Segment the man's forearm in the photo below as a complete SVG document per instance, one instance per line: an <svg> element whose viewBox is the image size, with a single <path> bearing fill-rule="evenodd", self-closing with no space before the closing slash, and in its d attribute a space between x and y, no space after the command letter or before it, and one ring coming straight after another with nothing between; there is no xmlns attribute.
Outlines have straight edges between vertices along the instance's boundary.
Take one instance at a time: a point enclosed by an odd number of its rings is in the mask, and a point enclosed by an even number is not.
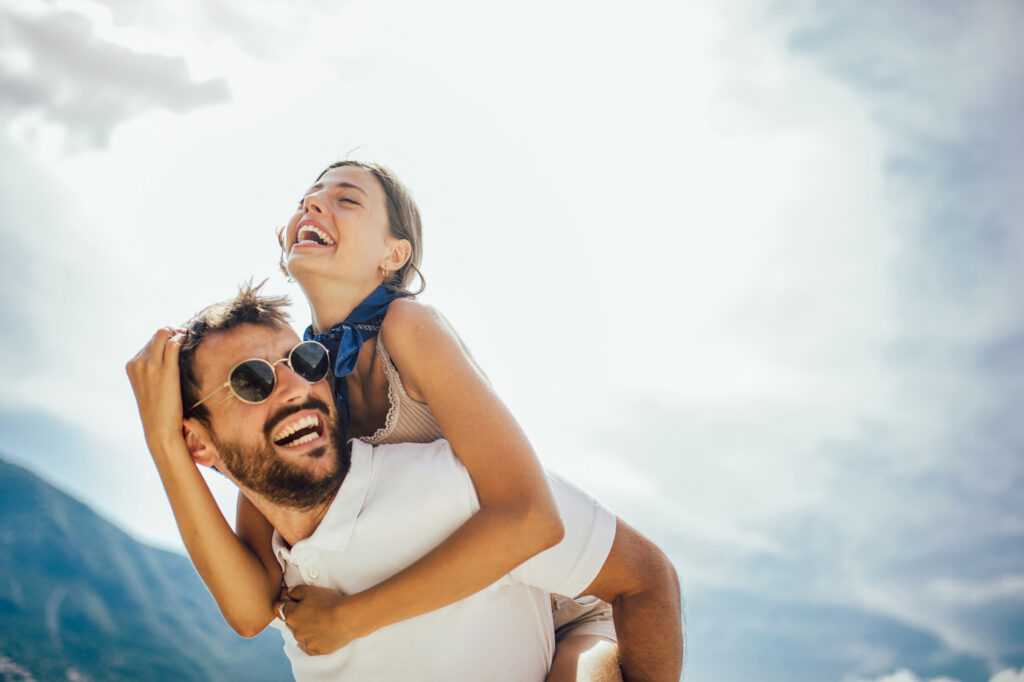
<svg viewBox="0 0 1024 682"><path fill-rule="evenodd" d="M658 547L619 518L613 545L599 574L585 592L599 597L612 604L622 672L624 681L678 682L682 670L684 643L680 589L677 575L670 561Z"/></svg>
<svg viewBox="0 0 1024 682"><path fill-rule="evenodd" d="M684 644L679 584L675 572L667 560L663 578L648 589L638 593L618 598L612 602L621 666L624 682L644 680L677 682L681 674Z"/></svg>

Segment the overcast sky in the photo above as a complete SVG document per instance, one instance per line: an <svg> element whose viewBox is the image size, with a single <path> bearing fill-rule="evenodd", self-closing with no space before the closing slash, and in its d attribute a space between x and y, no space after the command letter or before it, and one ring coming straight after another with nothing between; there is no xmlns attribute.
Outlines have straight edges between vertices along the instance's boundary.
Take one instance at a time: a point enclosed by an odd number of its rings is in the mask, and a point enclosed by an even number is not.
<svg viewBox="0 0 1024 682"><path fill-rule="evenodd" d="M139 539L180 550L180 541L143 439L123 365L159 326L180 322L251 276L294 298L296 327L309 321L300 292L277 272L275 231L323 166L347 156L389 164L410 185L424 214L426 299L449 316L550 465L588 488L665 548L683 578L690 637L688 681L1021 682L1024 663L1024 322L1021 315L1024 249L1024 5L1016 1L918 2L581 3L553 0L496 6L460 0L366 2L191 0L0 0L0 312L0 451L76 495ZM234 491L210 477L230 515Z"/></svg>

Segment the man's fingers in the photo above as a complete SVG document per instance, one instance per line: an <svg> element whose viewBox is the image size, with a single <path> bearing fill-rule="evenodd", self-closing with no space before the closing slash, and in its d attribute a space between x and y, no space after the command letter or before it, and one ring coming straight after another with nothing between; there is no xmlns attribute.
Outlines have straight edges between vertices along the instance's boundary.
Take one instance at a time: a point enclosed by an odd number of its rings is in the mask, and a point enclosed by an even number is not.
<svg viewBox="0 0 1024 682"><path fill-rule="evenodd" d="M300 601L305 598L307 589L307 585L300 585L288 589L288 593L291 598L296 601Z"/></svg>

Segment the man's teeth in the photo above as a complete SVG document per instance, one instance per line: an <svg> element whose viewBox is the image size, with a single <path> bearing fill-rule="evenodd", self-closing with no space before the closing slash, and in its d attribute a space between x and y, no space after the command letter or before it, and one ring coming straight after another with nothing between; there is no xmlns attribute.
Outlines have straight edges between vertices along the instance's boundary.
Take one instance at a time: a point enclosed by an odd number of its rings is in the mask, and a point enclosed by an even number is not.
<svg viewBox="0 0 1024 682"><path fill-rule="evenodd" d="M278 433L274 439L275 443L279 443L299 430L319 426L319 417L316 415L309 415L288 426ZM294 445L303 443L318 437L316 432L300 437L288 445Z"/></svg>
<svg viewBox="0 0 1024 682"><path fill-rule="evenodd" d="M305 226L299 231L298 240L299 243L309 243L321 245L332 245L335 243L327 233L314 226Z"/></svg>
<svg viewBox="0 0 1024 682"><path fill-rule="evenodd" d="M314 432L301 437L287 444L289 447L294 446L300 445L310 441L314 440L320 436Z"/></svg>

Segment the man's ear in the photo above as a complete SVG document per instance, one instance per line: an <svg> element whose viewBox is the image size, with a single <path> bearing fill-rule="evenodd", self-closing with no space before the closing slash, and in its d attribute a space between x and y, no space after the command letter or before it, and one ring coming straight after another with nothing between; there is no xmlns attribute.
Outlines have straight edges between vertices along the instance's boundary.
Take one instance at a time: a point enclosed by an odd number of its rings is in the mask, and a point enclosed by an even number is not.
<svg viewBox="0 0 1024 682"><path fill-rule="evenodd" d="M410 242L405 239L395 239L390 241L389 247L389 251L386 257L381 263L381 268L389 271L393 273L398 271L410 260L412 248Z"/></svg>
<svg viewBox="0 0 1024 682"><path fill-rule="evenodd" d="M219 461L219 454L211 439L209 429L199 421L193 418L183 419L183 433L187 447L194 461L198 464L211 467Z"/></svg>

